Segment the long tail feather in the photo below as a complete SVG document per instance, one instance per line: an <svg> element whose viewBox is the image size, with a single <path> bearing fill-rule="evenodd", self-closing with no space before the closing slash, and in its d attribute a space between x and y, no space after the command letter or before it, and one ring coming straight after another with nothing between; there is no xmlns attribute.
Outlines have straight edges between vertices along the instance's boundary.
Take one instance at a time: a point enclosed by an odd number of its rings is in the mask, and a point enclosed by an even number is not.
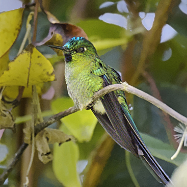
<svg viewBox="0 0 187 187"><path fill-rule="evenodd" d="M149 170L158 181L164 183L162 184L166 184L171 181L170 180L170 179L167 174L166 174L162 168L151 154L140 135L130 114L126 106L123 102L120 104L117 98L119 93L111 92L102 97L101 101L105 109L107 117L108 117L110 125L102 124L116 142L123 147L131 152L136 156L140 158ZM105 86L106 86L111 83L107 82L107 77L103 77L105 82ZM95 116L98 117L100 116ZM108 127L110 126L111 128Z"/></svg>
<svg viewBox="0 0 187 187"><path fill-rule="evenodd" d="M157 180L158 181L164 184L165 186L168 182L172 182L171 181L169 177L158 163L154 157L152 155L145 145L146 144L142 144L142 142L138 142L140 141L135 137L136 140L134 141L137 141L138 149L140 149L139 153L139 157L150 172Z"/></svg>

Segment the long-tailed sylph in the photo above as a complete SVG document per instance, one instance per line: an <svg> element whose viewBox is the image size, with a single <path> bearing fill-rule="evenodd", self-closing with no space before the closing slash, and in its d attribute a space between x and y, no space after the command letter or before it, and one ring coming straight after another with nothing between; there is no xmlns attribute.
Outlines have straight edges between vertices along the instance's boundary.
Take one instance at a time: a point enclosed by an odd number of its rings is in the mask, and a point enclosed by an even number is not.
<svg viewBox="0 0 187 187"><path fill-rule="evenodd" d="M69 95L73 100L75 105L80 109L87 108L89 107L97 118L100 123L107 132L113 139L117 143L123 148L129 151L137 157L140 158L150 171L158 180L164 184L167 184L170 180L170 179L155 159L151 154L141 137L129 112L124 92L122 91L117 91L111 92L107 94L102 97L96 102L92 103L92 100L94 93L109 85L113 84L117 84L121 83L121 79L119 75L115 70L104 63L99 57L95 48L91 42L82 37L73 37L63 46L49 46L58 49L63 50L65 57L65 78Z"/></svg>

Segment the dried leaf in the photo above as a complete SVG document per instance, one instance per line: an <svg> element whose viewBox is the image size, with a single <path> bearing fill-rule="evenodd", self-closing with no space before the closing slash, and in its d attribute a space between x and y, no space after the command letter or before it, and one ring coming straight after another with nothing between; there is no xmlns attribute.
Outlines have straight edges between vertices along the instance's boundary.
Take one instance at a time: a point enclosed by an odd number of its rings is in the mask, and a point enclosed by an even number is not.
<svg viewBox="0 0 187 187"><path fill-rule="evenodd" d="M35 46L40 46L45 44L48 45L52 45L61 46L65 44L70 38L75 37L85 37L87 40L88 38L86 34L83 29L77 26L67 23L62 23L52 14L46 10L45 10L43 6L42 1L40 1L40 5L43 12L46 13L48 19L51 24L49 31L48 36L40 42L36 43L35 42ZM63 56L63 52L61 50L55 49L54 50L59 56Z"/></svg>
<svg viewBox="0 0 187 187"><path fill-rule="evenodd" d="M59 145L65 142L67 142L73 140L74 142L74 137L66 134L59 130L55 129L46 128L44 130L37 134L35 141L36 143L36 147L38 151L38 154L39 158L44 164L52 160L52 155L48 144L53 144L57 142Z"/></svg>
<svg viewBox="0 0 187 187"><path fill-rule="evenodd" d="M47 137L45 135L45 130L46 132L45 128L44 130L37 134L35 140L36 148L38 151L38 156L41 162L43 162L45 164L52 160L53 157L52 156L48 143Z"/></svg>
<svg viewBox="0 0 187 187"><path fill-rule="evenodd" d="M50 62L35 48L31 45L29 45L26 50L25 50L13 61L9 63L9 70L5 71L4 72L2 76L0 78L0 86L23 86L27 87L33 85L34 85L45 82L52 81L55 79L54 70Z"/></svg>
<svg viewBox="0 0 187 187"><path fill-rule="evenodd" d="M8 129L6 128L10 129L14 129L14 124L15 126L14 120L12 114L2 103L1 101L0 106L0 129Z"/></svg>
<svg viewBox="0 0 187 187"><path fill-rule="evenodd" d="M74 25L67 23L51 23L51 24L48 35L44 40L38 43L35 43L36 46L40 46L44 44L48 45L52 45L61 46L65 44L69 39L75 36L83 37L88 38L86 34L83 29ZM56 51L59 56L62 56L63 54L62 50L55 49L55 53Z"/></svg>
<svg viewBox="0 0 187 187"><path fill-rule="evenodd" d="M52 14L43 7L43 4L41 0L39 0L40 6L42 10L47 16L48 19L51 24L48 35L43 41L34 44L37 46L40 46L44 44L50 45L54 45L61 46L67 42L70 38L75 37L84 37L87 39L88 39L87 35L82 28L79 27L68 23L62 23ZM57 54L62 56L62 52L61 54L57 49Z"/></svg>
<svg viewBox="0 0 187 187"><path fill-rule="evenodd" d="M6 53L10 48L13 44L17 37L21 28L22 20L23 10L25 9L21 8L19 9L13 10L1 13L0 14L0 24L1 22L0 31L0 37L1 41L0 46L0 57Z"/></svg>
<svg viewBox="0 0 187 187"><path fill-rule="evenodd" d="M51 24L49 31L48 36L40 42L36 43L35 42L35 46L40 46L45 44L48 45L52 45L61 46L65 44L70 38L75 37L85 37L87 40L88 38L86 34L83 29L77 26L67 23L62 23L52 14L46 10L45 10L43 6L42 1L40 1L39 0L42 11L46 14L48 19ZM62 50L54 49L54 50L59 56L63 56L63 54Z"/></svg>
<svg viewBox="0 0 187 187"><path fill-rule="evenodd" d="M46 44L46 45L50 45L53 44L51 45L62 46L63 44L63 39L61 34L59 33L63 31L59 31L62 30L55 25L56 24L51 24L49 31L48 36L41 41L42 42L35 43L35 46L40 46ZM63 52L59 50L58 49L58 54L59 56L63 56Z"/></svg>
<svg viewBox="0 0 187 187"><path fill-rule="evenodd" d="M60 130L56 129L46 128L45 131L45 135L48 140L48 143L53 144L57 142L57 143L61 144L65 142L71 141L75 141L74 137L70 135L65 134L65 133Z"/></svg>

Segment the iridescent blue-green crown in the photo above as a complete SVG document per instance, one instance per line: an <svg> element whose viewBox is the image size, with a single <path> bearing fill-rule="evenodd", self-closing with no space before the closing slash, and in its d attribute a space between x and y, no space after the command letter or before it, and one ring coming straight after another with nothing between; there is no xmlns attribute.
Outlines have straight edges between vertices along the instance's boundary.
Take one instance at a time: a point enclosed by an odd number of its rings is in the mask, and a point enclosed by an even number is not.
<svg viewBox="0 0 187 187"><path fill-rule="evenodd" d="M84 47L85 46L90 47L94 47L92 43L83 37L74 37L70 39L64 46L64 48L68 49L69 50L79 47Z"/></svg>

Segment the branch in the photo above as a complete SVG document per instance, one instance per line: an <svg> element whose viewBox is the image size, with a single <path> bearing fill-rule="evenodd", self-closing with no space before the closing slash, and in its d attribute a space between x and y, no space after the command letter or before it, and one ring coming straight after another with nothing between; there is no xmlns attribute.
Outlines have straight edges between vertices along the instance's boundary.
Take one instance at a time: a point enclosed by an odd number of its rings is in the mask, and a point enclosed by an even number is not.
<svg viewBox="0 0 187 187"><path fill-rule="evenodd" d="M64 117L65 117L69 115L78 111L80 110L76 107L74 106L72 107L71 107L65 111L59 113L51 117L46 121L38 124L35 126L35 136L42 130L50 125Z"/></svg>
<svg viewBox="0 0 187 187"><path fill-rule="evenodd" d="M179 121L187 126L187 118L177 112L159 100L148 94L134 87L129 85L128 83L124 82L121 84L116 84L110 85L95 93L94 98L94 100L96 100L100 97L101 97L106 94L112 91L119 90L125 91L132 94L137 96L151 103L157 107Z"/></svg>

